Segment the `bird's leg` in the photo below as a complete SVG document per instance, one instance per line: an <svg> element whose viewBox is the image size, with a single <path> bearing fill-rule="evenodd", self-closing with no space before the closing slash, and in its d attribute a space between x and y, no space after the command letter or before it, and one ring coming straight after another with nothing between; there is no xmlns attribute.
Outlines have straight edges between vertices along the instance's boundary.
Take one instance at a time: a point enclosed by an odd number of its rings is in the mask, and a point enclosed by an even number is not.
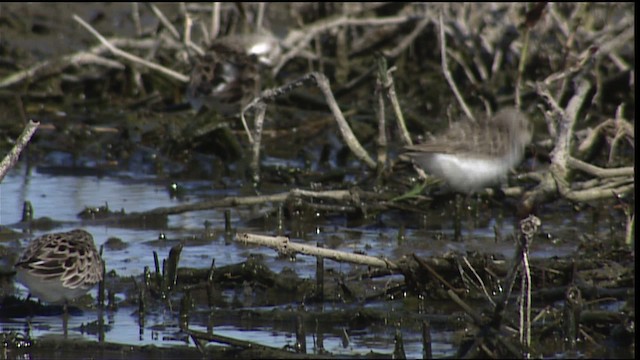
<svg viewBox="0 0 640 360"><path fill-rule="evenodd" d="M462 202L463 202L461 194L457 193L456 192L454 202L454 225L453 223L454 231L454 241L462 241L461 227L462 209Z"/></svg>
<svg viewBox="0 0 640 360"><path fill-rule="evenodd" d="M26 301L28 309L28 314L26 318L26 322L27 330L30 335L31 331L31 322L34 315L33 303L30 301L31 297L31 293L28 293L28 295L25 301Z"/></svg>
<svg viewBox="0 0 640 360"><path fill-rule="evenodd" d="M66 339L68 335L68 301L66 300L64 301L63 310L63 328L64 338Z"/></svg>

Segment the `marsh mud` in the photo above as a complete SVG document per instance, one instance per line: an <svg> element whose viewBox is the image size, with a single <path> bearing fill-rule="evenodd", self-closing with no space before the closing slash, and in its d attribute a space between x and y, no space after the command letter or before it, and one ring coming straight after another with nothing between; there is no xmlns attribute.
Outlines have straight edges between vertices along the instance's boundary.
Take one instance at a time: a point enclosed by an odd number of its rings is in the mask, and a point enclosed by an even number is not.
<svg viewBox="0 0 640 360"><path fill-rule="evenodd" d="M633 4L298 4L220 4L219 36L255 33L257 21L282 43L281 61L260 68L261 89L287 88L277 98L267 94L246 113L251 140L239 116L210 109L192 110L185 96L188 78L199 52L190 43L206 48L212 15L212 4L0 4L0 154L9 153L29 119L40 123L20 159L0 183L0 324L3 358L165 358L528 357L634 358L635 354L634 147L635 94L631 79L635 71ZM451 193L443 183L421 180L411 164L398 158L404 143L390 97L395 96L414 142L437 133L464 115L441 65L439 29L444 23L449 73L474 113L519 103L536 127L523 162L501 186L468 196ZM27 299L28 290L15 282L14 263L31 238L76 227L91 232L106 264L105 282L71 304L66 322L61 307ZM299 86L285 86L313 71L326 76L337 105L372 163L353 150L316 78ZM173 77L110 51L74 18L74 14L123 50L183 75ZM334 252L320 256L292 250L295 244ZM272 248L245 240L266 235L281 244ZM185 24L191 22L190 38L186 41ZM344 255L363 255L359 260L345 260ZM257 123L264 106L264 123Z"/></svg>

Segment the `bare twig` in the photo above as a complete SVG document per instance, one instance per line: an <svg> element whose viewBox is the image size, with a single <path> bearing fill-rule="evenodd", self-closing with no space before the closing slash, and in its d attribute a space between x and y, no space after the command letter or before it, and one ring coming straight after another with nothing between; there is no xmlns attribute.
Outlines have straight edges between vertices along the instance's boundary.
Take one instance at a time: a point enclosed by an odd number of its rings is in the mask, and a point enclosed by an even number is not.
<svg viewBox="0 0 640 360"><path fill-rule="evenodd" d="M438 21L439 19L439 32L440 42L441 58L442 70L444 75L459 103L469 120L475 122L475 118L466 104L459 91L448 68L446 53L446 40L444 28L443 18L442 11L440 11Z"/></svg>
<svg viewBox="0 0 640 360"><path fill-rule="evenodd" d="M617 116L614 123L616 130L615 136L611 142L610 150L609 155L609 163L613 162L613 158L616 151L617 146L623 139L627 139L631 147L635 148L635 135L634 126L626 120L622 118Z"/></svg>
<svg viewBox="0 0 640 360"><path fill-rule="evenodd" d="M300 189L291 189L290 191L274 194L255 196L244 196L238 197L232 196L219 199L207 200L189 204L185 204L169 207L162 207L139 213L133 213L129 216L172 215L195 211L207 210L215 208L226 207L248 206L272 203L281 203L290 199L301 198L310 198L324 200L331 200L341 202L347 202L351 201L356 197L363 200L367 199L379 201L381 197L377 194L368 192L358 192L355 196L353 191L345 190L313 191Z"/></svg>
<svg viewBox="0 0 640 360"><path fill-rule="evenodd" d="M595 166L572 157L567 158L567 165L574 169L580 170L591 175L598 177L604 178L609 177L630 176L634 177L634 167L610 168L603 168Z"/></svg>
<svg viewBox="0 0 640 360"><path fill-rule="evenodd" d="M252 100L241 112L241 118L249 137L250 141L254 141L246 125L245 113L256 106L258 104L275 98L290 91L295 88L301 86L306 83L313 82L317 85L322 92L328 105L332 112L340 130L343 139L354 155L360 160L366 163L372 169L376 169L376 163L370 156L362 146L354 134L339 107L331 90L329 82L325 75L317 72L312 72L291 83L278 88L265 90L257 97Z"/></svg>
<svg viewBox="0 0 640 360"><path fill-rule="evenodd" d="M591 129L585 129L586 135L581 141L577 148L577 154L581 155L589 153L594 146L603 138L607 136L608 128L614 126L615 126L615 120L609 119L598 124L595 128Z"/></svg>
<svg viewBox="0 0 640 360"><path fill-rule="evenodd" d="M219 33L220 27L220 23L221 3L219 2L213 2L213 4L211 14L211 27L209 35L209 39L212 41L217 38Z"/></svg>
<svg viewBox="0 0 640 360"><path fill-rule="evenodd" d="M579 56L579 60L573 65L564 69L564 70L554 73L548 76L542 82L547 85L549 85L556 81L565 79L575 74L583 69L598 51L597 47L592 47L582 52Z"/></svg>
<svg viewBox="0 0 640 360"><path fill-rule="evenodd" d="M620 181L610 181L599 187L592 187L584 190L576 191L570 189L566 191L563 196L568 200L576 202L585 202L597 200L605 198L614 198L629 193L634 190L634 179L631 177L626 177Z"/></svg>
<svg viewBox="0 0 640 360"><path fill-rule="evenodd" d="M7 87L29 80L33 81L38 79L38 78L62 72L66 68L70 66L75 66L87 64L94 64L122 70L126 67L120 62L104 58L91 52L82 51L74 54L67 55L55 61L46 60L35 64L29 68L19 71L8 76L0 81L0 88Z"/></svg>
<svg viewBox="0 0 640 360"><path fill-rule="evenodd" d="M254 183L259 183L259 159L260 147L263 129L263 126L267 107L265 103L261 102L256 105L255 119L254 124L254 137L252 142L252 158L250 163L250 167L252 171L253 175L253 179Z"/></svg>
<svg viewBox="0 0 640 360"><path fill-rule="evenodd" d="M569 101L565 109L560 108L555 100L543 86L538 87L539 93L544 96L555 113L560 119L558 126L554 150L550 153L552 162L549 172L544 174L536 188L524 194L522 204L524 209L530 210L538 204L554 200L559 196L572 201L590 201L598 199L615 197L632 191L634 188L633 167L614 169L603 169L583 162L570 156L573 129L576 122L579 110L583 107L592 86L585 78L578 81L576 93ZM572 169L577 169L606 180L597 187L590 187L584 190L576 190L581 184L571 184L569 180ZM550 113L545 113L545 117L550 118L554 115ZM550 123L554 121L550 119L546 120Z"/></svg>
<svg viewBox="0 0 640 360"><path fill-rule="evenodd" d="M184 23L184 37L183 41L185 45L189 46L190 43L191 45L191 30L193 23L193 21L191 17L188 12L186 14L185 12Z"/></svg>
<svg viewBox="0 0 640 360"><path fill-rule="evenodd" d="M22 133L16 141L15 145L7 155L3 159L0 163L0 184L8 172L17 162L22 151L26 146L33 135L37 129L40 123L30 120L26 125Z"/></svg>
<svg viewBox="0 0 640 360"><path fill-rule="evenodd" d="M521 109L521 95L522 79L527 59L530 37L530 30L528 26L525 26L524 33L523 47L521 51L515 87L515 104L516 108Z"/></svg>
<svg viewBox="0 0 640 360"><path fill-rule="evenodd" d="M468 259L467 256L463 256L462 258L466 266L470 269L488 301L494 306L495 306L495 302L489 293L489 292L483 280Z"/></svg>
<svg viewBox="0 0 640 360"><path fill-rule="evenodd" d="M177 80L185 83L189 81L189 77L157 64L153 63L134 55L128 53L119 49L113 45L80 17L74 14L73 19L79 23L92 34L110 50L115 55L126 59L134 63L142 65L157 71Z"/></svg>
<svg viewBox="0 0 640 360"><path fill-rule="evenodd" d="M531 304L532 282L528 247L532 239L530 237L528 244L522 254L521 264L522 268L521 288L520 315L520 342L524 345L526 349L529 349L531 345ZM538 226L540 224L538 219Z"/></svg>
<svg viewBox="0 0 640 360"><path fill-rule="evenodd" d="M634 238L635 228L635 213L631 213L632 210L625 209L625 214L627 218L627 220L625 230L625 242L626 244L631 246L633 243L635 236Z"/></svg>
<svg viewBox="0 0 640 360"><path fill-rule="evenodd" d="M603 190L599 189L589 189L584 191L572 193L571 196L566 197L568 200L576 202L586 202L595 201L603 199L608 199L620 197L625 196L633 192L635 187L632 179L627 185L618 187L614 189L607 189Z"/></svg>
<svg viewBox="0 0 640 360"><path fill-rule="evenodd" d="M292 82L276 88L263 90L262 92L244 107L240 113L242 123L250 143L255 142L251 133L248 127L245 114L250 110L257 107L259 104L268 102L273 100L280 96L281 96L290 92L294 89L307 83L315 81L312 75L308 74Z"/></svg>
<svg viewBox="0 0 640 360"><path fill-rule="evenodd" d="M341 26L375 26L404 23L412 19L408 16L403 16L380 18L372 18L358 19L341 16L337 18L324 19L297 31L291 31L287 37L282 43L284 48L291 49L283 55L278 63L272 70L273 74L278 74L284 65L303 51L316 36L321 33L330 29Z"/></svg>
<svg viewBox="0 0 640 360"><path fill-rule="evenodd" d="M462 68L470 82L475 85L479 85L479 81L474 74L471 68L467 65L462 56L458 51L450 50L452 49L447 49L447 52L458 64Z"/></svg>
<svg viewBox="0 0 640 360"><path fill-rule="evenodd" d="M256 31L258 31L263 28L263 23L266 6L266 2L259 2L258 5L258 9L255 22L255 27Z"/></svg>
<svg viewBox="0 0 640 360"><path fill-rule="evenodd" d="M188 329L181 329L181 331L189 335L196 344L200 345L199 341L204 340L211 342L215 342L239 348L252 349L257 351L261 351L261 354L269 354L268 357L279 358L284 358L292 356L293 353L279 348L263 345L255 342L238 339L218 334L214 334Z"/></svg>
<svg viewBox="0 0 640 360"><path fill-rule="evenodd" d="M327 104L331 110L337 122L343 138L347 145L358 159L364 162L372 169L376 169L376 164L359 142L356 137L338 106L330 87L329 81L324 74L318 73L311 73L315 79L318 86L323 93L327 102Z"/></svg>
<svg viewBox="0 0 640 360"><path fill-rule="evenodd" d="M405 49L411 45L414 41L422 32L432 20L430 17L425 16L422 20L421 19L411 33L404 38L392 49L383 51L383 54L387 57L394 58L400 55Z"/></svg>
<svg viewBox="0 0 640 360"><path fill-rule="evenodd" d="M570 100L564 111L564 115L561 120L559 126L558 136L556 140L556 145L551 155L554 167L556 179L567 179L567 160L569 157L570 145L574 127L577 120L579 110L583 105L587 95L593 85L585 79L582 79L579 84L575 95ZM561 194L564 186L560 186Z"/></svg>
<svg viewBox="0 0 640 360"><path fill-rule="evenodd" d="M378 175L382 174L387 158L387 145L386 130L385 111L383 90L384 82L387 82L386 75L386 63L381 56L378 60L379 64L384 62L384 66L380 65L379 72L376 83L376 95L377 101L376 114L378 121L377 154L377 171Z"/></svg>
<svg viewBox="0 0 640 360"><path fill-rule="evenodd" d="M443 285L451 291L455 293L459 293L464 292L464 290L457 288L448 281L432 267L425 261L421 258L414 254L412 255L413 259L422 267L428 272L430 276L438 280Z"/></svg>
<svg viewBox="0 0 640 360"><path fill-rule="evenodd" d="M518 272L518 269L527 265L529 246L530 246L534 236L538 231L541 225L540 219L533 215L530 216L520 221L520 225L519 232L516 243L516 247L507 276L504 282L505 286L505 290L496 301L496 306L494 312L494 322L500 322L502 318L502 312L506 307L509 301L511 292Z"/></svg>
<svg viewBox="0 0 640 360"><path fill-rule="evenodd" d="M163 25L171 34L176 40L180 40L180 35L176 28L173 25L155 5L150 3L147 3L147 5L152 11Z"/></svg>
<svg viewBox="0 0 640 360"><path fill-rule="evenodd" d="M238 233L235 240L244 243L270 247L282 254L292 254L299 253L314 256L321 256L326 259L330 259L341 262L347 262L369 266L384 268L392 270L399 270L399 266L388 260L364 255L344 252L315 246L296 243L290 241L288 237L279 236L277 237L260 235L245 233Z"/></svg>
<svg viewBox="0 0 640 360"><path fill-rule="evenodd" d="M350 45L348 42L348 36L349 30L346 26L338 29L336 36L335 56L336 62L335 79L337 84L343 84L347 82L351 68L351 63L349 60ZM322 56L319 56L319 65L323 64ZM347 3L343 3L343 8L347 7Z"/></svg>
<svg viewBox="0 0 640 360"><path fill-rule="evenodd" d="M185 46L195 51L198 55L202 56L206 53L203 49L191 41L191 31L193 23L193 19L186 11L184 17L185 18L184 25L184 38L183 42Z"/></svg>
<svg viewBox="0 0 640 360"><path fill-rule="evenodd" d="M139 3L137 2L133 2L132 5L132 19L136 33L136 36L139 37L142 35L142 28L140 18L140 14Z"/></svg>
<svg viewBox="0 0 640 360"><path fill-rule="evenodd" d="M412 141L408 131L406 125L395 89L392 73L396 70L395 66L387 70L387 64L385 59L381 57L378 61L379 78L381 79L381 85L385 91L389 100L390 100L396 119L402 142L406 145L412 145Z"/></svg>
<svg viewBox="0 0 640 360"><path fill-rule="evenodd" d="M553 114L560 118L564 117L564 110L556 101L550 92L547 85L545 83L537 82L536 87L537 93L547 101L547 103L551 109L550 111L543 111L545 115L545 119L549 135L554 139L557 137L558 128L555 120ZM540 107L542 108L542 104Z"/></svg>

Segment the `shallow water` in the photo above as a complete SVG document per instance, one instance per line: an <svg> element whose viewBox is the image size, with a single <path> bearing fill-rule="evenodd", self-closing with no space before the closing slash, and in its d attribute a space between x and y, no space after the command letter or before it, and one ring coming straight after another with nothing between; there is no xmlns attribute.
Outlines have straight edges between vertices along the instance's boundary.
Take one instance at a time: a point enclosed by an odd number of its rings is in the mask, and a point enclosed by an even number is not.
<svg viewBox="0 0 640 360"><path fill-rule="evenodd" d="M83 208L107 205L114 211L124 209L128 212L141 211L198 200L198 196L189 196L187 201L173 198L167 188L150 181L133 180L128 178L61 175L52 175L33 170L27 172L19 165L0 183L0 223L8 227L19 222L24 201L32 202L35 218L46 217L62 222L55 229L37 230L16 242L4 242L15 253L22 251L30 239L48 232L68 231L80 227L93 234L96 246L101 247L109 237L118 237L128 246L122 250L104 249L103 255L108 272L113 270L120 276L141 277L145 266L154 268L153 251L157 251L160 258L166 258L171 247L180 239L188 238L204 228L204 221L210 221L212 230L223 228L224 217L223 210L200 211L170 216L166 228L128 228L111 225L98 225L84 224L76 216ZM296 262L277 259L275 251L265 248L245 246L235 242L226 242L222 231L217 236L205 241L188 242L181 254L180 265L196 268L209 268L213 257L217 267L242 262L251 254L262 254L271 270L278 272L287 267L292 268L302 277L314 277L316 262L313 258L299 256ZM121 307L115 312L107 311L104 315L110 328L106 331L104 341L125 344L138 345L173 346L185 343L184 339L170 340L179 332L175 314L147 314L144 328L139 329L138 318L133 307ZM337 354L367 353L371 350L388 351L392 347L393 333L387 334L390 329L380 328L353 337L351 342L345 346L341 337L337 334L324 334L324 349ZM294 328L277 330L266 327L242 327L238 323L215 327L215 333L278 347L295 344ZM373 229L350 229L352 235L338 244L337 249L348 251L359 250L375 255L397 256L386 252L396 247L391 240L380 243L379 238L385 232ZM31 321L31 336L37 338L63 334L61 316L36 316ZM97 320L98 312L86 309L83 315L71 316L68 325L70 337L78 336L96 340L99 335L83 332L80 326ZM331 224L319 225L316 238L343 236L347 228ZM0 324L3 331L25 331L25 319L4 319ZM245 231L264 233L264 229L242 228L243 219L249 212L241 209L241 213L231 210L231 222ZM411 357L421 356L421 345L412 343L411 336L405 339L405 349ZM336 268L347 272L351 265L328 262L325 269ZM14 295L26 297L28 292L22 285L15 283ZM316 335L307 329L307 346L311 348ZM206 330L206 324L193 323L192 329ZM125 294L116 294L116 300L124 300ZM166 236L166 240L158 240L160 232ZM89 293L96 299L97 288ZM409 253L412 242L408 241L406 249ZM159 329L153 329L158 325L164 325Z"/></svg>
<svg viewBox="0 0 640 360"><path fill-rule="evenodd" d="M4 180L0 187L0 224L18 229L23 201L31 201L36 218L49 217L62 223L54 229L37 230L18 241L9 241L2 244L17 254L26 246L29 239L47 232L66 231L81 227L92 233L97 246L102 246L110 236L120 238L127 246L122 251L105 247L103 255L108 271L115 271L120 277L133 276L140 282L144 267L154 268L152 251L156 251L161 259L166 258L171 247L186 238L179 266L208 269L213 258L217 267L244 262L250 254L262 256L267 266L276 273L290 267L302 278L315 278L316 259L298 255L295 262L281 258L271 249L243 245L224 238L224 209L192 212L169 216L166 227L123 227L115 224L99 225L79 220L77 214L86 207L108 206L115 211L135 212L198 201L213 192L197 182L180 184L189 189L203 189L180 199L173 197L164 184L151 178L133 179L129 176L91 176L53 175L33 169L26 172L24 166L17 166ZM305 236L315 242L323 243L334 249L350 252L355 251L396 260L405 255L433 256L452 251L461 253L477 251L499 253L510 259L514 250L511 241L495 242L493 226L498 224L503 234L512 233L514 219L501 214L501 220L492 217L483 221L483 225L463 232L464 242L453 242L446 239L452 235L445 214L435 214L420 225L406 228L404 240L398 241L396 222L414 223L397 213L386 213L377 224L350 226L340 218L319 218ZM175 346L189 342L180 334L176 321L177 316L164 310L160 313L148 312L144 326L140 328L135 308L123 306L114 311L106 311L103 315L108 325L103 341L135 345ZM371 325L364 331L351 331L346 343L341 329L323 330L324 349L336 354L365 354L372 350L387 354L393 351L394 326ZM294 323L287 326L248 326L240 321L227 321L214 327L214 333L258 342L262 344L279 347L295 344ZM231 222L236 230L264 234L276 234L277 228L265 220L262 226L247 226L261 216L257 209L231 208ZM62 334L61 316L39 316L31 319L31 335L37 338ZM576 250L576 244L571 242L559 243L536 241L531 250L531 257L567 256ZM421 335L419 327L407 323L403 326L404 346L408 358L422 357ZM98 339L98 334L84 332L81 327L98 319L96 310L85 310L83 315L71 316L68 327L70 336ZM434 356L453 355L454 348L450 330L441 332L436 326L432 331ZM393 313L417 311L424 315L420 310L408 308L401 299L379 303L385 311ZM0 327L5 331L25 331L25 319L1 319ZM222 295L229 299L239 298L247 310L270 311L251 307L252 299L231 291L223 291ZM332 269L347 274L354 266L326 260L325 271ZM307 328L307 349L312 351L317 333ZM207 324L195 318L190 323L191 328L205 331ZM13 294L24 298L28 291L16 283ZM205 221L209 221L212 237L201 238ZM236 190L217 191L216 197L238 194ZM116 293L116 301L125 300L125 294ZM165 234L166 240L158 240L160 234ZM96 288L90 293L96 299ZM333 303L339 308L345 304Z"/></svg>

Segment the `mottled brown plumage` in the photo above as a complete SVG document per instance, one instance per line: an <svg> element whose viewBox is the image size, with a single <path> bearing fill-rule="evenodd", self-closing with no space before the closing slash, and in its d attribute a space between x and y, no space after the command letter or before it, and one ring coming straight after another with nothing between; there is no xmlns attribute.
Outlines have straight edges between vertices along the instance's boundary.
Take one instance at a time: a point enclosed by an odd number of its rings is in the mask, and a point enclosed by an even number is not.
<svg viewBox="0 0 640 360"><path fill-rule="evenodd" d="M198 59L192 71L186 95L193 108L197 110L204 106L226 115L238 113L242 106L246 105L260 90L260 66L270 66L279 54L280 49L276 39L267 35L246 35L244 36L232 36L216 39L210 46L205 55Z"/></svg>
<svg viewBox="0 0 640 360"><path fill-rule="evenodd" d="M58 303L73 299L85 293L103 279L103 262L94 244L91 234L83 230L78 229L68 232L47 234L32 240L15 265L17 273L17 280L28 288L33 295L46 302Z"/></svg>

